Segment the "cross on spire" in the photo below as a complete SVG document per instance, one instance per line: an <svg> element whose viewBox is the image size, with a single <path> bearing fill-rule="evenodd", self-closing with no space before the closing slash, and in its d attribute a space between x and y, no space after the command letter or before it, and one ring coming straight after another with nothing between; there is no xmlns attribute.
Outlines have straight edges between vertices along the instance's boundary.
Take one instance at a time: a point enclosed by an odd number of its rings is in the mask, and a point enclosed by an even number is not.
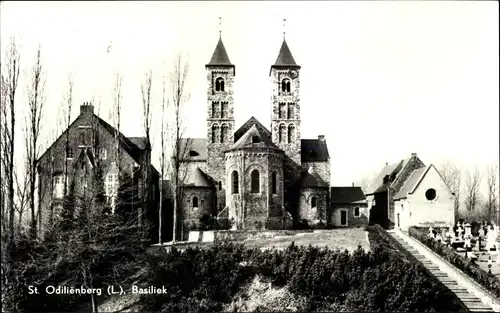
<svg viewBox="0 0 500 313"><path fill-rule="evenodd" d="M219 17L219 32L221 38L222 26L222 19L223 18Z"/></svg>
<svg viewBox="0 0 500 313"><path fill-rule="evenodd" d="M284 18L283 21L283 38L285 38L286 28L286 18Z"/></svg>

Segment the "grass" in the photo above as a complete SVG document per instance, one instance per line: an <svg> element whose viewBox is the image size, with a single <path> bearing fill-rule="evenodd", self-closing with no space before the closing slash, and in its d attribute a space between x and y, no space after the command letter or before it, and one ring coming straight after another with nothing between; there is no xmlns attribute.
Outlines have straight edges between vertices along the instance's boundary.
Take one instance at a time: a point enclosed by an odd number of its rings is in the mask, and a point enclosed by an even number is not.
<svg viewBox="0 0 500 313"><path fill-rule="evenodd" d="M299 246L306 246L310 245L320 247L327 247L331 249L336 249L354 251L360 244L365 251L369 251L369 243L367 240L366 231L362 228L349 228L345 229L318 230L313 233L303 233L295 235L285 236L278 236L273 238L250 240L244 242L245 245L249 247L285 249L287 247L293 242Z"/></svg>

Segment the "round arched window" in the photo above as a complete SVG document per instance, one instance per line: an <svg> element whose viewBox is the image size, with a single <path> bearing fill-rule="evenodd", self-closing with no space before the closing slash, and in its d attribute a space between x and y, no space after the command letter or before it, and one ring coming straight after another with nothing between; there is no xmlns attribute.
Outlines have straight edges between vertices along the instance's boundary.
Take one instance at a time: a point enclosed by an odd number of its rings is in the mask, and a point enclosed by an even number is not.
<svg viewBox="0 0 500 313"><path fill-rule="evenodd" d="M436 199L437 195L436 190L432 188L428 189L425 193L425 196L427 200L432 201Z"/></svg>

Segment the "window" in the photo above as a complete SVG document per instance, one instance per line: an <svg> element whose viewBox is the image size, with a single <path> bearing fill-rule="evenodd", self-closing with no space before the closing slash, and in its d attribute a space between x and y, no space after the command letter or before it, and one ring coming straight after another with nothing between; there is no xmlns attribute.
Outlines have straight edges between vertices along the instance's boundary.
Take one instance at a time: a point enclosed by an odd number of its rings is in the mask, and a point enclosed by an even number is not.
<svg viewBox="0 0 500 313"><path fill-rule="evenodd" d="M70 147L66 147L66 158L69 159L73 159L73 149Z"/></svg>
<svg viewBox="0 0 500 313"><path fill-rule="evenodd" d="M116 174L108 174L106 175L105 184L105 195L109 197L113 196L117 193L116 192L118 181L118 175Z"/></svg>
<svg viewBox="0 0 500 313"><path fill-rule="evenodd" d="M218 183L218 189L221 190L222 190L222 184L220 180Z"/></svg>
<svg viewBox="0 0 500 313"><path fill-rule="evenodd" d="M218 77L220 78L217 78L215 83L216 87L216 91L220 91L221 92L225 91L224 80L225 79Z"/></svg>
<svg viewBox="0 0 500 313"><path fill-rule="evenodd" d="M221 128L221 135L220 142L222 143L226 142L229 136L229 129L228 125L224 124Z"/></svg>
<svg viewBox="0 0 500 313"><path fill-rule="evenodd" d="M293 143L295 140L295 129L294 125L289 125L288 130L288 143Z"/></svg>
<svg viewBox="0 0 500 313"><path fill-rule="evenodd" d="M287 117L287 119L293 119L294 117L294 104L288 104Z"/></svg>
<svg viewBox="0 0 500 313"><path fill-rule="evenodd" d="M260 175L258 170L253 170L251 173L251 193L259 193L260 191Z"/></svg>
<svg viewBox="0 0 500 313"><path fill-rule="evenodd" d="M224 101L225 102L221 102L221 118L227 118L228 116L228 102Z"/></svg>
<svg viewBox="0 0 500 313"><path fill-rule="evenodd" d="M284 103L280 103L279 106L279 117L280 119L285 118L286 110L286 104Z"/></svg>
<svg viewBox="0 0 500 313"><path fill-rule="evenodd" d="M217 101L212 101L212 118L219 118L220 114L220 109L219 102Z"/></svg>
<svg viewBox="0 0 500 313"><path fill-rule="evenodd" d="M435 189L431 188L429 189L425 192L425 196L427 200L432 201L433 201L437 198L437 194Z"/></svg>
<svg viewBox="0 0 500 313"><path fill-rule="evenodd" d="M289 79L287 78L286 78L282 80L281 88L282 92L290 92L291 88L291 83Z"/></svg>
<svg viewBox="0 0 500 313"><path fill-rule="evenodd" d="M87 177L84 173L80 178L80 186L84 189L86 189L88 187L87 182Z"/></svg>
<svg viewBox="0 0 500 313"><path fill-rule="evenodd" d="M277 174L278 173L274 172L272 174L272 194L277 194Z"/></svg>
<svg viewBox="0 0 500 313"><path fill-rule="evenodd" d="M252 136L252 143L259 143L260 141L260 140L259 136Z"/></svg>
<svg viewBox="0 0 500 313"><path fill-rule="evenodd" d="M283 124L281 124L279 128L279 142L282 143L286 143L286 126Z"/></svg>
<svg viewBox="0 0 500 313"><path fill-rule="evenodd" d="M199 153L193 150L190 150L189 152L189 156L192 157L200 156L199 155Z"/></svg>
<svg viewBox="0 0 500 313"><path fill-rule="evenodd" d="M100 148L99 151L99 159L104 160L108 159L107 158L107 149L105 148Z"/></svg>
<svg viewBox="0 0 500 313"><path fill-rule="evenodd" d="M64 195L64 190L65 176L63 175L58 175L53 177L53 196L56 198L62 198Z"/></svg>
<svg viewBox="0 0 500 313"><path fill-rule="evenodd" d="M197 208L198 206L198 197L193 197L193 201L192 202L193 208Z"/></svg>
<svg viewBox="0 0 500 313"><path fill-rule="evenodd" d="M212 128L212 143L216 143L219 142L219 134L220 134L219 130L219 126L217 125L213 125Z"/></svg>
<svg viewBox="0 0 500 313"><path fill-rule="evenodd" d="M78 141L80 146L86 146L86 138L84 130L82 130L79 135L78 137Z"/></svg>
<svg viewBox="0 0 500 313"><path fill-rule="evenodd" d="M358 217L360 216L360 212L359 207L355 207L354 212L354 217Z"/></svg>
<svg viewBox="0 0 500 313"><path fill-rule="evenodd" d="M317 199L316 197L312 197L311 200L311 208L316 208L317 206Z"/></svg>
<svg viewBox="0 0 500 313"><path fill-rule="evenodd" d="M238 194L239 192L239 188L238 173L237 171L233 171L231 176L232 188L232 194Z"/></svg>

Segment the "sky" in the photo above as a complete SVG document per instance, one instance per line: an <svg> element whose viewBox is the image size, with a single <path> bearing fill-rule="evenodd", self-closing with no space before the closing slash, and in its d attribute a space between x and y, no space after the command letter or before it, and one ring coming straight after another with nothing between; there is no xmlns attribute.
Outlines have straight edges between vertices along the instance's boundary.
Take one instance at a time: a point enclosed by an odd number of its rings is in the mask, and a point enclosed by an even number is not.
<svg viewBox="0 0 500 313"><path fill-rule="evenodd" d="M22 113L26 87L25 74L33 63L37 46L41 45L46 78L46 107L43 132L47 135L60 125L56 117L67 87L68 73L74 73L75 85L73 118L79 114L79 104L100 98L99 115L110 121L113 74L120 73L123 77L122 132L127 136L143 136L140 86L148 69L153 70L153 103L160 106L162 77L168 75L176 54L185 55L190 67L187 86L190 97L185 109L187 137L206 137L207 88L205 64L209 62L221 32L223 41L231 61L236 67L234 94L236 129L253 115L266 126L270 125L271 95L269 69L276 59L285 31L287 42L296 61L301 67L301 88L300 93L302 139L325 135L330 155L332 186L347 186L379 171L388 162L396 162L416 152L425 164L439 164L448 160L467 170L499 162L499 66L498 1L492 1L300 1L288 2L232 1L76 2L1 2L0 20L2 57L10 37L15 37L20 47L22 71L18 110ZM158 139L159 111L154 112L153 154L159 154Z"/></svg>

